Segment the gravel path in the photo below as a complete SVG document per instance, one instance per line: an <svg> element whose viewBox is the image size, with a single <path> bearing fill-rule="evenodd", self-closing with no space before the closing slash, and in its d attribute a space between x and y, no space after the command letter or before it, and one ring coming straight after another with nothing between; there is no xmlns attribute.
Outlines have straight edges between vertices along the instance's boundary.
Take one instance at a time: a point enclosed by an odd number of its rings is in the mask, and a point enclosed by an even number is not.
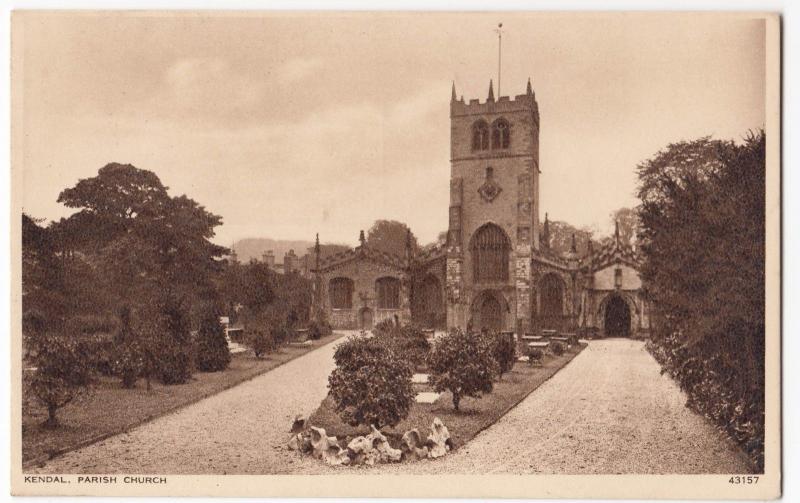
<svg viewBox="0 0 800 503"><path fill-rule="evenodd" d="M439 462L424 462L402 472L433 473L483 473L610 474L749 473L744 455L706 420L685 407L686 397L669 377L660 375L660 367L644 348L643 342L624 339L592 341L581 354L496 423L459 450ZM399 466L384 466L380 470L390 472L401 471Z"/></svg>
<svg viewBox="0 0 800 503"><path fill-rule="evenodd" d="M456 452L440 460L356 469L326 466L308 457L287 451L288 429L295 414L312 412L326 394L327 377L333 367L332 356L336 341L248 382L121 435L53 460L39 471L54 473L163 473L167 474L296 473L552 473L556 474L677 473L748 473L747 461L711 424L685 407L685 398L670 378L660 375L659 366L645 350L642 342L623 339L593 341L582 353L500 420Z"/></svg>
<svg viewBox="0 0 800 503"><path fill-rule="evenodd" d="M145 473L174 474L289 473L297 459L286 450L291 424L296 414L311 414L327 394L327 379L334 366L332 356L339 339L293 360L249 381L122 434L54 459L36 471L48 473Z"/></svg>

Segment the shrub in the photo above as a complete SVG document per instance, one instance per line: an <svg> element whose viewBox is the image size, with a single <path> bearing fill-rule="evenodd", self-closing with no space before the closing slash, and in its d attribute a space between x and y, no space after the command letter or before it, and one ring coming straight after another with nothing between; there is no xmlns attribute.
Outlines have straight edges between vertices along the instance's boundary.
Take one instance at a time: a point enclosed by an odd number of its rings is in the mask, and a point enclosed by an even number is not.
<svg viewBox="0 0 800 503"><path fill-rule="evenodd" d="M196 360L195 364L198 370L209 372L221 371L227 368L231 360L230 352L225 334L224 328L220 322L218 314L213 309L208 311L201 320L196 340Z"/></svg>
<svg viewBox="0 0 800 503"><path fill-rule="evenodd" d="M161 380L164 384L179 384L187 382L191 378L193 363L193 351L188 316L182 305L174 300L167 300L162 309L165 332L161 338L161 346L158 350L158 373Z"/></svg>
<svg viewBox="0 0 800 503"><path fill-rule="evenodd" d="M487 338L478 334L465 332L458 329L454 329L446 335L437 339L429 359L431 378L435 388L439 392L448 390L452 393L454 409L458 411L461 397L478 397L483 393L490 393L493 388L493 378L499 371L497 363L492 355L492 345Z"/></svg>
<svg viewBox="0 0 800 503"><path fill-rule="evenodd" d="M489 334L492 345L492 355L498 365L498 377L512 369L516 358L516 345L513 336L493 334Z"/></svg>
<svg viewBox="0 0 800 503"><path fill-rule="evenodd" d="M276 344L272 333L269 329L261 327L247 328L244 340L244 344L252 349L256 357L260 359L261 358L268 353L275 350Z"/></svg>
<svg viewBox="0 0 800 503"><path fill-rule="evenodd" d="M396 325L392 319L386 318L378 323L374 326L372 332L377 335L382 333L384 334L389 333L395 329Z"/></svg>
<svg viewBox="0 0 800 503"><path fill-rule="evenodd" d="M36 369L28 378L27 387L36 398L47 408L48 417L43 426L49 428L58 427L57 410L70 402L84 390L91 381L92 357L87 353L85 343L68 336L44 332L31 335L28 339L31 359Z"/></svg>
<svg viewBox="0 0 800 503"><path fill-rule="evenodd" d="M540 362L544 356L544 352L538 348L534 348L529 350L528 354L529 360L529 364L534 364L532 363Z"/></svg>
<svg viewBox="0 0 800 503"><path fill-rule="evenodd" d="M310 322L309 326L308 335L309 339L316 340L326 336L331 335L332 329L329 323L324 319L319 320L314 320Z"/></svg>
<svg viewBox="0 0 800 503"><path fill-rule="evenodd" d="M329 377L330 394L336 405L336 410L344 421L352 426L363 425L373 425L379 429L385 426L395 426L408 415L415 396L411 382L412 370L410 366L398 353L395 347L386 343L383 338L360 335L352 337L337 347L334 356L336 367Z"/></svg>
<svg viewBox="0 0 800 503"><path fill-rule="evenodd" d="M553 342L552 342L550 346L551 350L555 356L561 356L564 352L564 348L561 342L555 341Z"/></svg>
<svg viewBox="0 0 800 503"><path fill-rule="evenodd" d="M579 344L579 340L577 336L578 335L570 335L568 338L567 344L570 346L578 348L577 347Z"/></svg>
<svg viewBox="0 0 800 503"><path fill-rule="evenodd" d="M374 331L375 336L383 340L385 344L393 346L394 348L402 358L416 366L421 366L426 363L431 347L430 343L422 330L414 325L398 326L390 321L388 323L382 322Z"/></svg>

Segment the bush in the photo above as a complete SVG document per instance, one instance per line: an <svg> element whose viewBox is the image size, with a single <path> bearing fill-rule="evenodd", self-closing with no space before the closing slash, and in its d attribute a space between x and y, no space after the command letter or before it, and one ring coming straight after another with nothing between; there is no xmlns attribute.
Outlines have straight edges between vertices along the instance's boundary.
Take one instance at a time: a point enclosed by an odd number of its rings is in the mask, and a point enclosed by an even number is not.
<svg viewBox="0 0 800 503"><path fill-rule="evenodd" d="M570 335L568 338L567 344L570 346L575 347L577 348L579 344L579 340L577 336L578 335Z"/></svg>
<svg viewBox="0 0 800 503"><path fill-rule="evenodd" d="M70 402L79 394L84 391L92 379L91 371L92 367L91 355L86 351L86 343L70 336L41 332L28 337L31 360L36 369L28 378L27 387L38 400L47 408L48 418L43 425L48 428L58 427L57 410Z"/></svg>
<svg viewBox="0 0 800 503"><path fill-rule="evenodd" d="M227 368L231 360L230 352L225 334L224 328L220 322L218 314L214 310L210 310L201 320L196 340L196 360L195 364L198 370L209 372L214 372L223 370Z"/></svg>
<svg viewBox="0 0 800 503"><path fill-rule="evenodd" d="M388 345L392 345L401 357L415 366L421 366L426 363L431 347L430 343L422 330L414 325L398 326L388 320L386 320L377 325L374 331L375 336L381 339Z"/></svg>
<svg viewBox="0 0 800 503"><path fill-rule="evenodd" d="M165 331L160 341L162 345L158 350L158 374L161 381L165 384L181 384L186 382L191 378L193 363L193 351L188 316L182 305L174 300L168 300L162 308L164 326Z"/></svg>
<svg viewBox="0 0 800 503"><path fill-rule="evenodd" d="M244 340L244 344L252 349L256 357L260 359L269 352L274 351L276 347L276 343L272 333L269 329L261 327L254 327L246 330Z"/></svg>
<svg viewBox="0 0 800 503"><path fill-rule="evenodd" d="M344 421L352 426L363 425L373 425L379 429L385 426L395 426L407 416L415 397L411 381L412 371L411 367L398 353L395 346L386 343L385 338L360 336L352 337L337 347L334 356L336 367L329 377L330 394L336 405L336 410Z"/></svg>
<svg viewBox="0 0 800 503"><path fill-rule="evenodd" d="M512 369L516 358L516 345L513 336L493 334L489 334L492 345L492 355L498 365L498 377Z"/></svg>
<svg viewBox="0 0 800 503"><path fill-rule="evenodd" d="M329 323L324 319L320 320L314 320L310 322L309 326L308 335L309 339L318 340L324 337L328 336L332 334L332 329Z"/></svg>
<svg viewBox="0 0 800 503"><path fill-rule="evenodd" d="M436 390L440 392L447 390L451 392L455 410L459 410L460 401L462 397L478 397L483 393L488 393L492 391L494 377L499 371L497 363L492 355L492 345L487 338L475 333L464 332L458 329L454 329L446 335L437 339L429 359L432 381Z"/></svg>
<svg viewBox="0 0 800 503"><path fill-rule="evenodd" d="M555 341L550 344L550 347L552 352L555 356L559 356L563 355L564 351L564 348L561 342Z"/></svg>
<svg viewBox="0 0 800 503"><path fill-rule="evenodd" d="M528 355L529 359L529 364L533 365L532 364L536 362L541 362L544 356L544 352L539 348L529 349Z"/></svg>

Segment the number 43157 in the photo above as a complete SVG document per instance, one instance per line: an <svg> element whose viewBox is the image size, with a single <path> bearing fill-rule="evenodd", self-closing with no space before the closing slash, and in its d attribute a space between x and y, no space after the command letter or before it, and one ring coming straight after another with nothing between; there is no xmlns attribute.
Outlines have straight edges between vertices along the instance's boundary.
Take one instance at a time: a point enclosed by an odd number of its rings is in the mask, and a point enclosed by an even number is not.
<svg viewBox="0 0 800 503"><path fill-rule="evenodd" d="M759 476L731 476L728 482L731 484L755 484L759 481Z"/></svg>

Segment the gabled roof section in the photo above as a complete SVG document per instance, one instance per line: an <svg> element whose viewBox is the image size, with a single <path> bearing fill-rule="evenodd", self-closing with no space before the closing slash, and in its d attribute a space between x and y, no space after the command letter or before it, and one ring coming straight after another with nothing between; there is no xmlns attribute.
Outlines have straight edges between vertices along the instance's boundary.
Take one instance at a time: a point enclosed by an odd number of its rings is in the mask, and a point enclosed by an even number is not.
<svg viewBox="0 0 800 503"><path fill-rule="evenodd" d="M637 269L641 267L641 259L632 246L627 243L623 243L619 238L618 232L615 236L596 251L583 258L581 263L581 267L590 271L595 271L617 263L623 263Z"/></svg>
<svg viewBox="0 0 800 503"><path fill-rule="evenodd" d="M370 247L365 244L362 244L353 249L337 253L320 260L319 272L325 272L333 268L355 260L366 260L400 270L404 270L406 266L405 260L401 257Z"/></svg>

